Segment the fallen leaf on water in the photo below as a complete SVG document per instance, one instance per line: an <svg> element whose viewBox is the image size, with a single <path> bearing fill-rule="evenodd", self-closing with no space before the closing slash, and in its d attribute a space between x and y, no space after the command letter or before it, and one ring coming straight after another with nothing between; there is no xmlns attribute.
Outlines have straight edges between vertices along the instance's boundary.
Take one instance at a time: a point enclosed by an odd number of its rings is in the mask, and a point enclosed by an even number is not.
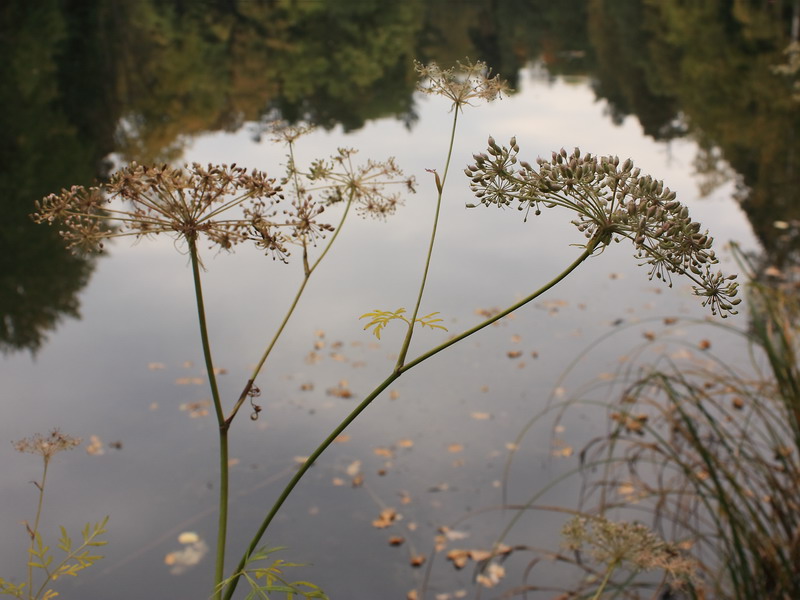
<svg viewBox="0 0 800 600"><path fill-rule="evenodd" d="M335 486L344 486L346 482L345 481L345 480L339 477L333 477L332 480L332 484Z"/></svg>
<svg viewBox="0 0 800 600"><path fill-rule="evenodd" d="M228 465L229 467L233 467L239 464L240 463L240 459L238 458L232 458L228 460Z"/></svg>
<svg viewBox="0 0 800 600"><path fill-rule="evenodd" d="M470 413L471 418L472 418L476 420L487 420L491 418L491 414L490 413L482 412L476 412L478 411Z"/></svg>
<svg viewBox="0 0 800 600"><path fill-rule="evenodd" d="M209 408L211 404L211 401L206 399L201 401L185 403L183 403L179 406L179 410L189 413L189 418L198 418L206 416L209 414Z"/></svg>
<svg viewBox="0 0 800 600"><path fill-rule="evenodd" d="M418 600L418 594L416 589L411 589L407 594L406 600Z"/></svg>
<svg viewBox="0 0 800 600"><path fill-rule="evenodd" d="M386 528L392 525L398 516L397 511L393 508L389 507L382 510L379 515L377 519L373 520L372 525L377 528Z"/></svg>
<svg viewBox="0 0 800 600"><path fill-rule="evenodd" d="M192 544L201 540L198 534L194 532L182 532L178 537L178 542L182 544Z"/></svg>
<svg viewBox="0 0 800 600"><path fill-rule="evenodd" d="M351 440L351 435L349 434L343 433L333 439L333 442L338 443L342 443L347 442Z"/></svg>
<svg viewBox="0 0 800 600"><path fill-rule="evenodd" d="M708 339L704 339L700 341L698 345L699 349L704 351L710 349L711 347L711 343Z"/></svg>
<svg viewBox="0 0 800 600"><path fill-rule="evenodd" d="M389 538L388 542L390 546L398 546L402 545L405 541L405 538L401 536L393 536Z"/></svg>
<svg viewBox="0 0 800 600"><path fill-rule="evenodd" d="M426 557L423 555L415 555L411 557L410 562L411 566L416 568L420 567L425 563Z"/></svg>
<svg viewBox="0 0 800 600"><path fill-rule="evenodd" d="M401 396L397 390L393 390L391 391L390 392L389 397L391 400L395 400Z"/></svg>
<svg viewBox="0 0 800 600"><path fill-rule="evenodd" d="M401 448L409 448L413 447L414 443L413 440L409 439L402 439L397 442L396 443L397 446Z"/></svg>
<svg viewBox="0 0 800 600"><path fill-rule="evenodd" d="M224 375L228 373L228 371L226 368L216 367L213 370L214 373L218 375Z"/></svg>
<svg viewBox="0 0 800 600"><path fill-rule="evenodd" d="M643 337L649 341L652 341L656 339L656 333L652 331L646 331L643 333Z"/></svg>
<svg viewBox="0 0 800 600"><path fill-rule="evenodd" d="M316 364L322 361L323 357L314 351L310 351L306 356L304 360L307 364L312 365Z"/></svg>
<svg viewBox="0 0 800 600"><path fill-rule="evenodd" d="M166 368L165 364L160 362L150 362L152 363L148 363L147 368L150 370L162 370Z"/></svg>
<svg viewBox="0 0 800 600"><path fill-rule="evenodd" d="M362 461L358 460L355 460L347 466L345 470L347 474L351 477L355 477L361 470Z"/></svg>
<svg viewBox="0 0 800 600"><path fill-rule="evenodd" d="M206 381L200 377L182 377L176 379L174 383L178 385L203 385Z"/></svg>
<svg viewBox="0 0 800 600"><path fill-rule="evenodd" d="M522 355L522 351L518 350L514 350L512 351L508 351L506 356L510 359L514 359L518 358Z"/></svg>
<svg viewBox="0 0 800 600"><path fill-rule="evenodd" d="M334 361L341 362L346 362L347 358L343 355L340 353L331 353L330 356Z"/></svg>
<svg viewBox="0 0 800 600"><path fill-rule="evenodd" d="M461 549L454 549L449 551L446 555L447 559L451 561L456 569L462 569L467 563L469 559L469 551Z"/></svg>
<svg viewBox="0 0 800 600"><path fill-rule="evenodd" d="M324 348L325 346L325 342L321 340L317 340L314 344L314 349L316 350L320 350Z"/></svg>
<svg viewBox="0 0 800 600"><path fill-rule="evenodd" d="M501 565L494 563L490 563L483 573L476 577L476 581L485 587L490 588L498 584L505 575L506 571Z"/></svg>
<svg viewBox="0 0 800 600"><path fill-rule="evenodd" d="M121 450L123 447L123 445L121 441L116 441L114 442L110 442L108 445L109 447L117 450Z"/></svg>
<svg viewBox="0 0 800 600"><path fill-rule="evenodd" d="M373 451L375 455L387 458L394 458L394 452L391 448L383 447L376 447Z"/></svg>
<svg viewBox="0 0 800 600"><path fill-rule="evenodd" d="M314 387L314 383L308 382L306 383L301 384L300 389L302 391L313 391Z"/></svg>
<svg viewBox="0 0 800 600"><path fill-rule="evenodd" d="M90 435L90 441L86 448L87 454L96 456L101 455L105 453L104 445L102 441L99 437L95 435Z"/></svg>
<svg viewBox="0 0 800 600"><path fill-rule="evenodd" d="M185 532L179 535L178 541L184 545L182 549L168 553L164 559L164 564L170 567L170 573L174 575L180 575L199 563L208 551L208 545L193 532Z"/></svg>
<svg viewBox="0 0 800 600"><path fill-rule="evenodd" d="M462 444L456 443L452 443L447 446L447 448L448 452L453 453L458 453L464 450L464 446Z"/></svg>
<svg viewBox="0 0 800 600"><path fill-rule="evenodd" d="M348 381L343 379L339 381L337 387L327 389L327 394L335 397L347 399L352 397L354 395L351 391L348 386Z"/></svg>
<svg viewBox="0 0 800 600"><path fill-rule="evenodd" d="M516 334L515 334L511 336L511 339L512 343L520 343L522 338L521 337L520 335Z"/></svg>
<svg viewBox="0 0 800 600"><path fill-rule="evenodd" d="M400 493L399 491L401 505L402 504L409 504L413 501L409 493L405 491L401 491Z"/></svg>
<svg viewBox="0 0 800 600"><path fill-rule="evenodd" d="M670 325L674 324L679 320L676 318L672 317L668 317L663 319L664 326L665 325Z"/></svg>
<svg viewBox="0 0 800 600"><path fill-rule="evenodd" d="M363 473L359 473L352 478L351 485L354 489L355 488L362 486L364 481Z"/></svg>

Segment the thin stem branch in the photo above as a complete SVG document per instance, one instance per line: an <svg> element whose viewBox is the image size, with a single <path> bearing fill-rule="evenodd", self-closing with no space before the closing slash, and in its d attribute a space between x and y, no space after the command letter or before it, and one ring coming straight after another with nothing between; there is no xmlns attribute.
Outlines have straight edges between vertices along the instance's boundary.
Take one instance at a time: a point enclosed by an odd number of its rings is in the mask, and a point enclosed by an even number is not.
<svg viewBox="0 0 800 600"><path fill-rule="evenodd" d="M395 371L400 371L403 367L413 334L415 324L422 300L430 266L437 231L444 188L448 173L452 155L459 111L454 109L454 114L446 162L441 180L436 174L437 196L437 201L432 230L421 283L406 335L403 341L395 367Z"/></svg>
<svg viewBox="0 0 800 600"><path fill-rule="evenodd" d="M213 365L202 291L199 260L197 251L196 238L187 237L190 253L199 325L205 364L219 429L219 456L220 464L219 487L219 512L214 584L215 588L222 580L224 573L224 565L227 530L229 484L228 461L228 424L225 420ZM215 598L219 600L219 593L215 593Z"/></svg>
<svg viewBox="0 0 800 600"><path fill-rule="evenodd" d="M282 321L255 367L251 375L235 405L224 422L228 428L245 401L256 379L294 312L312 274L327 254L343 227L352 203L353 193L351 192L348 198L340 221L323 251L310 267L305 264L304 269L304 277L287 312Z"/></svg>
<svg viewBox="0 0 800 600"><path fill-rule="evenodd" d="M43 506L44 492L49 462L49 456L43 456L44 465L42 479L41 483L35 483L39 491L39 495L33 527L29 532L31 536L31 544L29 548L28 565L28 583L27 587L28 591L32 590L33 578L33 569L31 557L31 553L36 543L36 536L39 531L39 525ZM48 579L45 584L50 580Z"/></svg>

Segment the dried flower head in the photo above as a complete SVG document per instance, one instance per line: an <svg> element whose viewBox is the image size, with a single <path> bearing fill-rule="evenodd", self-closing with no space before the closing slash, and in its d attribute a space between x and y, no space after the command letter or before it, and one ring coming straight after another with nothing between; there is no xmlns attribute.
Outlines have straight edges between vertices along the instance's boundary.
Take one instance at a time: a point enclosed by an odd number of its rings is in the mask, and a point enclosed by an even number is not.
<svg viewBox="0 0 800 600"><path fill-rule="evenodd" d="M463 110L463 106L470 105L472 100L481 100L492 101L511 91L506 82L497 75L491 78L491 70L484 62L480 61L473 63L468 60L464 63L457 62L456 66L448 69L443 69L433 62L426 65L415 61L415 67L420 79L418 86L418 90L426 94L439 95L449 99L456 110Z"/></svg>
<svg viewBox="0 0 800 600"><path fill-rule="evenodd" d="M32 436L12 443L16 452L38 454L42 456L47 463L55 454L63 451L70 450L78 446L82 443L82 439L70 436L62 433L56 428L51 431L49 435L45 436L38 434Z"/></svg>
<svg viewBox="0 0 800 600"><path fill-rule="evenodd" d="M589 554L593 560L610 568L626 568L635 571L661 570L667 574L671 580L678 583L690 579L696 574L698 566L696 561L684 555L676 545L667 543L642 524L626 522L613 522L602 516L576 516L565 524L562 530L564 545L567 549L581 552L587 545Z"/></svg>
<svg viewBox="0 0 800 600"><path fill-rule="evenodd" d="M386 190L390 186L400 186L413 193L415 189L414 177L405 177L392 156L384 161L367 160L363 165L355 164L353 158L358 151L348 148L339 148L336 155L327 160L317 160L313 162L308 173L304 174L309 183L309 188L302 188L303 192L320 192L324 205L331 205L350 200L359 215L383 219L394 214L398 207L402 205L402 199L399 193L391 193Z"/></svg>
<svg viewBox="0 0 800 600"><path fill-rule="evenodd" d="M88 250L101 249L106 238L132 236L137 238L164 233L193 241L202 236L223 250L247 240L254 240L266 247L268 251L281 254L286 235L278 232L275 204L281 199L281 189L265 173L255 170L249 171L235 165L205 166L195 163L183 169L167 166L145 166L132 163L111 176L109 183L86 189L79 185L48 196L36 204L35 222L52 224L58 221L63 227L62 234L71 246ZM242 209L231 215L233 208Z"/></svg>
<svg viewBox="0 0 800 600"><path fill-rule="evenodd" d="M577 217L573 222L586 237L598 243L601 250L612 241L631 240L636 250L636 256L650 266L650 277L664 280L671 286L671 273L685 275L693 281L695 293L704 298L703 306L710 306L712 313L725 317L736 312L734 307L741 302L736 296L738 289L735 277L712 272L710 267L718 262L712 247L713 238L689 217L688 209L676 200L676 195L660 181L642 173L628 159L621 164L616 156L597 157L583 154L576 148L570 155L563 149L552 154L551 160L537 159L538 169L517 158L519 148L514 137L508 147L499 145L490 136L487 152L474 155L475 163L464 170L471 181L471 187L481 205L503 207L516 203L518 209L539 215L542 208L563 207L575 212Z"/></svg>

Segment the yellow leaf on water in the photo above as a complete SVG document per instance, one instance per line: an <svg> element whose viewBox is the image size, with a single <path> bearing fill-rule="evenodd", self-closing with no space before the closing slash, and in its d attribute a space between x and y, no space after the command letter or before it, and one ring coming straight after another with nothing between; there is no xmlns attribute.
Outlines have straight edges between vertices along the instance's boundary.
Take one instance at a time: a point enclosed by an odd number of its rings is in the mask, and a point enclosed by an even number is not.
<svg viewBox="0 0 800 600"><path fill-rule="evenodd" d="M401 448L409 448L413 447L414 443L413 440L409 439L402 439L397 441L396 445Z"/></svg>
<svg viewBox="0 0 800 600"><path fill-rule="evenodd" d="M349 434L343 433L333 439L333 442L338 443L342 443L347 442L351 440L351 435Z"/></svg>
<svg viewBox="0 0 800 600"><path fill-rule="evenodd" d="M479 420L487 420L491 418L491 414L490 413L482 412L472 412L470 415L472 419Z"/></svg>
<svg viewBox="0 0 800 600"><path fill-rule="evenodd" d="M447 446L447 448L448 452L453 453L458 453L464 450L464 446L462 444L456 443L452 443Z"/></svg>
<svg viewBox="0 0 800 600"><path fill-rule="evenodd" d="M150 362L152 363L148 363L147 368L150 370L162 370L166 368L165 364L160 362Z"/></svg>
<svg viewBox="0 0 800 600"><path fill-rule="evenodd" d="M394 452L391 448L381 447L376 447L373 451L375 455L387 458L391 458L394 456Z"/></svg>
<svg viewBox="0 0 800 600"><path fill-rule="evenodd" d="M182 532L178 537L179 543L184 544L192 544L197 542L201 539L198 534L194 532Z"/></svg>

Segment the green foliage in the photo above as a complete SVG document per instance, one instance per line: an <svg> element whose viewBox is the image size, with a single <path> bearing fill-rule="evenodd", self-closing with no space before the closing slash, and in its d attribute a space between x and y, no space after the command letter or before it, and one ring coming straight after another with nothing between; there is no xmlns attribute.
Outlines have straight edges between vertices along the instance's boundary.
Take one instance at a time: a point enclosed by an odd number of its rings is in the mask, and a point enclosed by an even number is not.
<svg viewBox="0 0 800 600"><path fill-rule="evenodd" d="M81 531L82 541L77 547L73 547L73 542L64 527L60 527L61 535L57 544L63 555L54 567L52 566L56 557L49 546L44 543L41 534L34 530L32 542L28 550L28 568L41 570L44 579L35 593L32 586L26 593L26 582L16 585L0 577L0 595L8 595L27 600L46 600L59 594L47 586L65 576L77 576L79 572L93 565L104 557L93 553L93 548L104 546L107 542L98 538L106 532L107 517L95 524L87 523Z"/></svg>
<svg viewBox="0 0 800 600"><path fill-rule="evenodd" d="M299 598L306 600L328 600L328 596L316 585L310 582L301 580L291 582L286 579L284 573L288 569L306 566L301 563L287 562L279 558L272 559L272 563L267 566L252 567L252 563L269 560L272 554L284 550L284 547L268 548L262 547L250 555L246 567L234 573L217 587L219 592L239 577L244 578L250 586L250 591L244 600L269 600L277 595L282 595L288 600Z"/></svg>
<svg viewBox="0 0 800 600"><path fill-rule="evenodd" d="M399 319L411 327L411 321L403 314L407 311L403 308L399 308L395 312L376 310L372 312L361 315L358 319L371 318L371 321L364 326L364 330L373 328L372 333L379 339L384 328L393 320ZM444 320L436 316L440 314L439 312L434 312L427 315L415 319L414 323L432 329L439 329L447 331L447 328L439 324Z"/></svg>

